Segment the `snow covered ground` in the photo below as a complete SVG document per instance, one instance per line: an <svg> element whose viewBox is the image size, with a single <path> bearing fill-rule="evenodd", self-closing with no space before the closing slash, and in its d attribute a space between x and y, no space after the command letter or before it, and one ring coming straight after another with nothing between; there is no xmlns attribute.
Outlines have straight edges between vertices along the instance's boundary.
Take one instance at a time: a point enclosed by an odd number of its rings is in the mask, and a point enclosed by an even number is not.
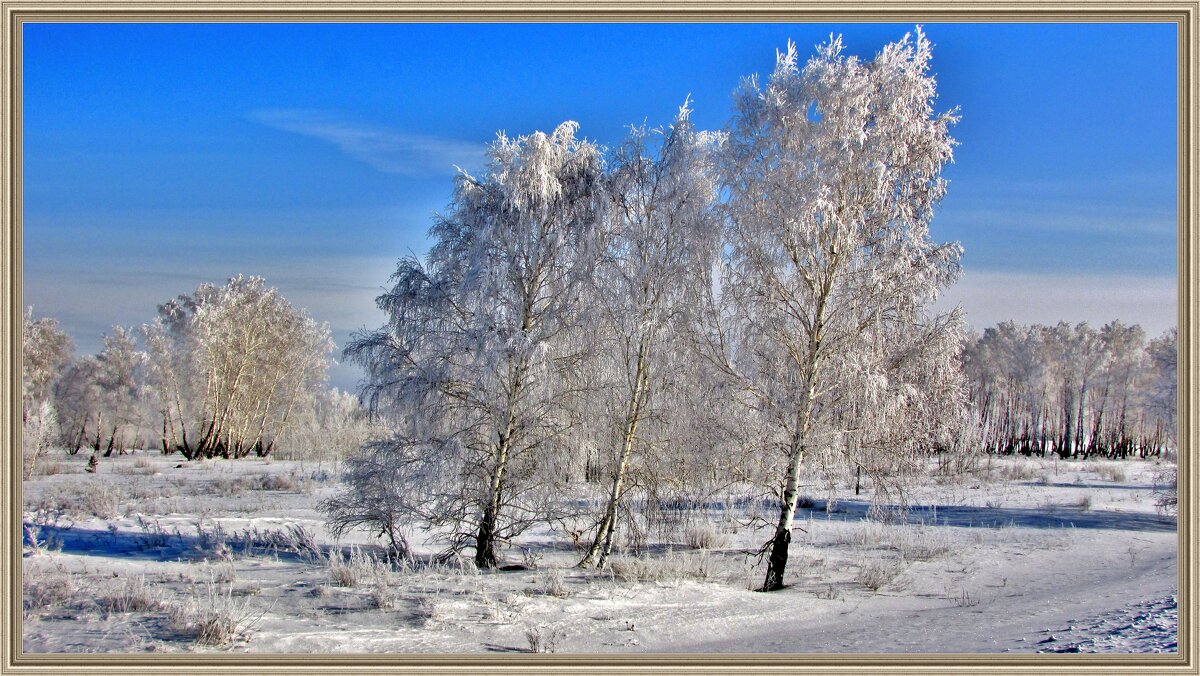
<svg viewBox="0 0 1200 676"><path fill-rule="evenodd" d="M416 560L393 566L374 560L378 542L365 532L333 542L315 505L338 488L336 470L328 465L264 460L182 462L180 457L141 452L103 460L96 475L83 473L84 457L69 458L25 484L25 650L32 652L524 652L536 650L566 653L661 652L1174 652L1177 648L1177 540L1175 519L1155 513L1153 491L1154 462L1076 462L992 458L975 477L934 482L914 492L908 522L886 524L865 520L869 497L844 488L831 513L820 499L800 514L784 591L768 594L752 592L765 571L754 554L768 533L742 524L719 509L686 515L638 553L620 552L605 571L575 569L579 547L563 528L530 532L505 554L516 570L480 573L467 561L433 563L434 544L420 550ZM684 543L707 539L708 549L693 549Z"/></svg>

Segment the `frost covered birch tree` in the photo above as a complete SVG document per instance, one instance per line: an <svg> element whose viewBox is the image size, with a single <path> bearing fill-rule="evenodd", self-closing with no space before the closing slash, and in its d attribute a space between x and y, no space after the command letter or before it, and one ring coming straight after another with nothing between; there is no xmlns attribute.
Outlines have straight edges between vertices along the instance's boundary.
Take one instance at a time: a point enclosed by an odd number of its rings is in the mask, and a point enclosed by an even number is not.
<svg viewBox="0 0 1200 676"><path fill-rule="evenodd" d="M54 386L70 363L74 346L71 337L60 328L57 320L45 317L34 319L32 306L25 311L22 324L22 401L23 418L27 418L30 413L38 410L42 404L51 398Z"/></svg>
<svg viewBox="0 0 1200 676"><path fill-rule="evenodd" d="M57 321L50 318L34 319L32 308L28 308L23 318L22 329L22 406L24 477L28 479L57 436L59 422L54 400L51 396L54 388L71 362L73 343L69 335L60 329Z"/></svg>
<svg viewBox="0 0 1200 676"><path fill-rule="evenodd" d="M934 243L927 227L947 187L940 171L952 158L954 113L935 113L936 83L930 71L931 45L919 29L866 61L844 54L841 38L830 38L803 67L793 44L777 56L776 68L764 86L751 76L736 93L723 174L727 201L728 266L721 287L724 310L721 333L711 342L724 350L726 368L741 377L764 431L764 452L771 455L778 480L779 511L773 537L763 548L770 551L763 591L783 587L802 465L821 452L853 460L856 447L870 446L879 466L897 467L918 461L911 443L900 444L888 428L903 423L906 435L921 429L920 439L940 436L959 416L964 395L955 357L962 325L957 314L933 317L926 308L959 273L960 246Z"/></svg>
<svg viewBox="0 0 1200 676"><path fill-rule="evenodd" d="M554 510L558 494L552 488L568 475L561 465L570 455L571 411L589 348L581 294L595 267L598 234L604 208L602 148L576 137L577 125L567 121L551 132L511 138L502 134L488 149L488 167L480 177L459 174L452 204L430 231L435 241L425 264L413 259L401 260L390 290L376 301L389 318L381 329L357 336L345 353L368 371L363 395L374 412L385 415L398 429L393 438L367 446L359 457L347 460L347 492L325 503L334 531L354 525L373 525L386 534L397 533L397 521L450 526L450 550L473 545L477 566L490 569L498 565L498 546Z"/></svg>
<svg viewBox="0 0 1200 676"><path fill-rule="evenodd" d="M604 565L612 546L612 540L631 459L635 451L647 452L649 437L638 426L655 423L662 428L669 427L661 400L684 393L666 391L668 387L685 385L680 369L686 342L680 334L687 329L689 310L698 306L718 244L720 224L716 217L716 173L713 159L720 137L694 129L686 101L671 126L664 130L633 129L627 141L616 151L608 185L614 207L591 298L598 310L597 327L601 336L602 371L608 378L591 413L604 419L598 432L608 450L608 494L594 537L579 566Z"/></svg>
<svg viewBox="0 0 1200 676"><path fill-rule="evenodd" d="M1149 361L1147 383L1145 387L1144 404L1155 416L1156 435L1165 438L1167 442L1173 445L1178 445L1178 420L1177 407L1178 377L1177 372L1178 350L1178 327L1173 327L1151 341L1146 348L1146 354Z"/></svg>
<svg viewBox="0 0 1200 676"><path fill-rule="evenodd" d="M276 289L267 287L263 278L236 276L221 287L202 283L192 295L183 295L159 307L159 318L144 327L150 378L162 418L162 446L164 453L178 450L187 457L242 457L250 453L269 454L275 437L287 426L296 407L312 396L326 378L329 355L333 347L328 328L292 306Z"/></svg>
<svg viewBox="0 0 1200 676"><path fill-rule="evenodd" d="M103 445L105 457L111 456L114 450L123 453L129 444L136 441L141 420L144 378L142 373L147 355L136 349L136 342L132 331L120 326L114 326L111 335L104 335L102 350L96 355L94 375L99 399L95 404L96 408L93 449L99 453Z"/></svg>

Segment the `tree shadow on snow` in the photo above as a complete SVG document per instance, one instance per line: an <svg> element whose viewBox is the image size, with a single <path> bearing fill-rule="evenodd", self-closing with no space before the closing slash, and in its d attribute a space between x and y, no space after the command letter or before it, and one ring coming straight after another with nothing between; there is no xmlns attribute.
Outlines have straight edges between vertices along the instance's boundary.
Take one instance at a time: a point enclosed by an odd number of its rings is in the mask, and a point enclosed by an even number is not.
<svg viewBox="0 0 1200 676"><path fill-rule="evenodd" d="M150 535L144 532L116 529L105 530L47 525L42 525L38 533L39 547L57 549L65 553L149 561L186 561L219 560L223 556L212 548L212 539L182 530ZM265 556L276 557L281 561L311 561L311 555L292 550L271 548L247 543L238 539L239 533L225 531L224 543L231 554L241 557ZM346 549L333 545L322 545L317 548L322 556L327 556L330 551ZM22 528L22 545L31 545L28 531ZM32 523L25 521L24 526L29 527Z"/></svg>
<svg viewBox="0 0 1200 676"><path fill-rule="evenodd" d="M507 646L490 643L484 643L483 646L488 652L509 653L531 653L532 651L528 648L523 648L511 646Z"/></svg>

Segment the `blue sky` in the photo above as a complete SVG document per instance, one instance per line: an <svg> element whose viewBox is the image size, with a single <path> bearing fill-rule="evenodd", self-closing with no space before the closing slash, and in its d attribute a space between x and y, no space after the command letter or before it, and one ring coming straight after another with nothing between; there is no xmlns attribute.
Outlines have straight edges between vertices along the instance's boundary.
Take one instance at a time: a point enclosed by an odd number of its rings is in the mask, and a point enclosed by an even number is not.
<svg viewBox="0 0 1200 676"><path fill-rule="evenodd" d="M219 282L236 273L261 274L295 303L331 325L340 345L353 329L383 322L373 303L400 255L425 252L431 215L449 202L454 165L478 169L482 148L502 129L513 136L576 119L583 135L612 146L632 123L665 124L688 94L701 128L721 129L730 116L730 94L744 75L770 73L776 51L793 38L804 55L831 33L843 34L849 51L868 56L913 28L911 24L606 24L90 25L28 24L24 25L24 303L64 323L82 353L94 351L112 324L139 325L153 318L156 305L205 281ZM1176 30L1169 24L928 24L942 108L961 107L956 163L947 169L950 191L932 227L936 238L963 242L965 276L943 302L962 303L977 328L1001 321L1138 321L1154 334L1175 323L1177 151ZM353 387L355 371L338 366L333 383Z"/></svg>

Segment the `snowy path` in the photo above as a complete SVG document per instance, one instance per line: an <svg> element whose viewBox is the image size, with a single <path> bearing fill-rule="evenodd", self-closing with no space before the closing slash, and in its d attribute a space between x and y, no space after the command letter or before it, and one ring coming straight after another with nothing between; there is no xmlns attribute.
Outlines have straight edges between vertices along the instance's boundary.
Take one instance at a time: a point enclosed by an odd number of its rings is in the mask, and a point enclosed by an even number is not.
<svg viewBox="0 0 1200 676"><path fill-rule="evenodd" d="M848 600L844 612L808 618L801 593L789 589L780 595L796 597L778 605L779 612L742 617L728 624L723 638L674 645L646 646L646 650L730 652L1031 652L1047 649L1036 641L1071 625L1084 626L1075 636L1081 640L1091 627L1102 633L1118 627L1120 610L1131 605L1151 610L1176 591L1176 537L1172 534L1110 532L1091 534L1077 546L1020 553L1015 551L999 559L975 561L976 570L958 576L945 561L928 565L942 568L939 577L953 586L941 589L913 588L893 597ZM1107 641L1099 636L1092 650L1135 652L1151 649L1141 641ZM1164 624L1160 632L1174 641L1174 628L1168 629L1162 621L1141 617L1141 625ZM1005 577L1012 570L1039 571L1016 582ZM969 553L962 570L973 568ZM1165 647L1166 638L1153 643Z"/></svg>

